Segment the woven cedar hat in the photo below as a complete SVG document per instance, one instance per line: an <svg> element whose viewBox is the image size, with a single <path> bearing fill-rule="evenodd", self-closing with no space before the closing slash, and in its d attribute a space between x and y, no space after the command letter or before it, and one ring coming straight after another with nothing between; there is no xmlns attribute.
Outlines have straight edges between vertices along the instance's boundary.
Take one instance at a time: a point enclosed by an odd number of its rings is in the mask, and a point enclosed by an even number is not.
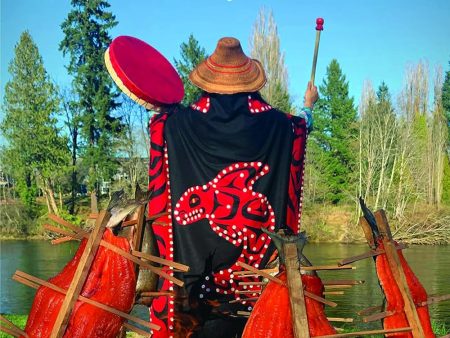
<svg viewBox="0 0 450 338"><path fill-rule="evenodd" d="M189 78L192 83L198 87L210 93L229 94L244 92L252 92L257 91L263 87L266 82L266 78L264 70L260 62L246 56L243 51L240 42L236 38L228 37L224 37L219 40L215 52L200 64L190 73Z"/></svg>

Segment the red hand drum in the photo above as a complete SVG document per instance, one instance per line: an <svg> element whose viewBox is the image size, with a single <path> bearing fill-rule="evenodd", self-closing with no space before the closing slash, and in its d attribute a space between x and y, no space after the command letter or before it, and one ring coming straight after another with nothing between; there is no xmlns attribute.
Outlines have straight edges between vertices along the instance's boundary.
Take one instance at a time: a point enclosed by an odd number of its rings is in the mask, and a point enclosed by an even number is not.
<svg viewBox="0 0 450 338"><path fill-rule="evenodd" d="M150 110L158 110L167 105L177 104L183 99L184 93L183 84L177 72L167 59L157 50L145 42L136 38L129 36L119 36L113 40L105 53L105 63L108 71L114 81L121 90L132 99L146 108Z"/></svg>

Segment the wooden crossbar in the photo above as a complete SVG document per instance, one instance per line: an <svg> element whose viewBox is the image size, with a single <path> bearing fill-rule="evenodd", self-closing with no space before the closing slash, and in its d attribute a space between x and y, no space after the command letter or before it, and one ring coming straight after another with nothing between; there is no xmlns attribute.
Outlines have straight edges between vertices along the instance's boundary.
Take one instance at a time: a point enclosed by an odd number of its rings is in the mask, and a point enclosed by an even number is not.
<svg viewBox="0 0 450 338"><path fill-rule="evenodd" d="M21 329L14 324L3 316L1 314L0 316L0 327L1 331L14 336L17 337L24 336L22 337L28 338L29 336L26 332Z"/></svg>
<svg viewBox="0 0 450 338"><path fill-rule="evenodd" d="M167 279L171 281L175 284L179 286L183 286L184 282L168 274L161 269L153 266L143 261L129 253L119 248L114 245L103 240L100 240L100 245L112 251L117 253L139 265L143 268L151 271L163 278ZM44 223L43 227L50 231L62 234L66 236L70 236L76 239L86 238L90 238L90 234L83 231L83 230L75 234L73 234L70 232Z"/></svg>
<svg viewBox="0 0 450 338"><path fill-rule="evenodd" d="M401 328L385 330L384 329L374 330L363 331L346 333L328 335L318 336L315 338L336 338L353 337L357 337L367 335L383 334L386 335L392 333L406 332L410 332L412 329L409 327L404 327L406 328Z"/></svg>
<svg viewBox="0 0 450 338"><path fill-rule="evenodd" d="M150 323L139 318L128 314L119 310L86 297L80 295L76 300L84 302L119 316L128 320L130 320L145 327L156 330L161 329L158 325ZM23 284L36 289L41 285L45 287L49 288L57 292L67 295L68 291L53 284L33 276L21 271L17 270L13 276L12 279Z"/></svg>

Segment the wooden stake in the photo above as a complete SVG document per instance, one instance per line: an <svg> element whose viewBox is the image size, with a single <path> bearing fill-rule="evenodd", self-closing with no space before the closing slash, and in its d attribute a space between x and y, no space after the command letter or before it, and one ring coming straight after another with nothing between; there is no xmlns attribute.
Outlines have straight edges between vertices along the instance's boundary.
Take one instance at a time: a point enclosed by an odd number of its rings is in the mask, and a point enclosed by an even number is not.
<svg viewBox="0 0 450 338"><path fill-rule="evenodd" d="M123 227L132 226L138 224L138 220L136 219L131 220L123 221L121 224L122 229Z"/></svg>
<svg viewBox="0 0 450 338"><path fill-rule="evenodd" d="M82 229L75 225L53 214L49 214L48 217L49 218L55 222L61 225L66 227L71 230L75 232L78 232L82 230Z"/></svg>
<svg viewBox="0 0 450 338"><path fill-rule="evenodd" d="M77 240L70 236L65 236L63 237L58 238L50 241L52 245L57 245L70 241Z"/></svg>
<svg viewBox="0 0 450 338"><path fill-rule="evenodd" d="M152 334L139 328L132 325L126 322L123 325L123 327L140 335L146 337L151 337L152 335Z"/></svg>
<svg viewBox="0 0 450 338"><path fill-rule="evenodd" d="M383 312L377 313L363 318L363 322L367 323L368 322L380 320L389 316L393 315L396 312L392 311L385 311Z"/></svg>
<svg viewBox="0 0 450 338"><path fill-rule="evenodd" d="M344 295L344 291L324 291L323 294L326 295Z"/></svg>
<svg viewBox="0 0 450 338"><path fill-rule="evenodd" d="M149 216L147 220L147 221L151 221L150 222L155 220L161 217L168 215L168 212L163 212L161 213Z"/></svg>
<svg viewBox="0 0 450 338"><path fill-rule="evenodd" d="M157 268L135 257L131 254L119 248L112 244L105 241L102 241L102 246L113 251L134 262L135 263L140 265L142 269L147 269L157 274L161 277L171 281L177 285L182 287L183 285L184 287L184 282L168 274L159 268Z"/></svg>
<svg viewBox="0 0 450 338"><path fill-rule="evenodd" d="M45 224L43 225L44 229L45 229L49 231L61 234L67 237L71 237L76 240L80 240L83 238L87 238L89 237L89 233L84 231L82 231L75 233L47 224Z"/></svg>
<svg viewBox="0 0 450 338"><path fill-rule="evenodd" d="M419 306L422 306L434 304L443 301L450 300L450 294L446 294L448 295L434 296L432 296L428 297L427 301L420 303Z"/></svg>
<svg viewBox="0 0 450 338"><path fill-rule="evenodd" d="M128 259L139 265L143 268L147 269L157 274L161 277L169 280L173 282L179 286L183 286L184 282L168 274L160 269L142 261L131 254L119 248L114 245L103 240L101 240L100 245ZM76 239L85 238L90 238L89 232L88 234L83 231L76 234L72 234L69 232L59 228L46 224L42 226L48 230L68 236L71 236Z"/></svg>
<svg viewBox="0 0 450 338"><path fill-rule="evenodd" d="M15 333L16 335L17 333L16 337L23 336L27 338L29 337L27 333L18 327L10 321L4 317L5 316L0 315L0 325L2 330L5 329ZM10 334L12 334L9 332L4 332Z"/></svg>
<svg viewBox="0 0 450 338"><path fill-rule="evenodd" d="M254 294L252 293L257 294L262 292L262 290L260 289L258 290L236 290L235 293L238 294Z"/></svg>
<svg viewBox="0 0 450 338"><path fill-rule="evenodd" d="M177 269L180 271L184 272L188 272L190 268L186 265L164 259L163 258L148 254L138 251L133 250L131 255L141 258L157 263L169 266Z"/></svg>
<svg viewBox="0 0 450 338"><path fill-rule="evenodd" d="M309 292L305 290L303 291L304 295L319 302L327 305L332 307L336 307L337 305L337 303L333 302L321 297L316 295L316 294Z"/></svg>
<svg viewBox="0 0 450 338"><path fill-rule="evenodd" d="M230 304L243 302L244 301L256 301L260 298L258 297L252 297L250 298L241 299L237 300L237 299L229 301Z"/></svg>
<svg viewBox="0 0 450 338"><path fill-rule="evenodd" d="M265 285L268 283L262 282L240 282L238 284L241 286L243 286L256 285L261 286Z"/></svg>
<svg viewBox="0 0 450 338"><path fill-rule="evenodd" d="M150 292L145 291L147 292L142 292L140 295L143 297L152 297L167 296L171 296L171 297L175 296L175 293L171 291L167 291L153 292L148 291Z"/></svg>
<svg viewBox="0 0 450 338"><path fill-rule="evenodd" d="M405 332L409 332L412 330L409 326L405 328L401 328L384 330L382 329L377 330L363 331L347 333L337 334L318 336L315 338L335 338L352 337L356 337L366 335L384 334L386 335L392 333Z"/></svg>
<svg viewBox="0 0 450 338"><path fill-rule="evenodd" d="M249 275L253 275L255 274L261 276L263 275L261 273L269 274L272 273L278 273L279 271L279 269L278 268L268 269L264 269L258 270L250 266L252 268L258 271L256 273L254 270L250 270L246 271L245 270L241 271L236 271L232 273L237 276L244 275L244 277L249 277ZM241 264L246 264L244 263L243 263ZM247 264L246 266L248 266Z"/></svg>
<svg viewBox="0 0 450 338"><path fill-rule="evenodd" d="M368 244L371 249L375 250L376 248L375 240L373 234L370 224L367 221L364 216L361 216L359 219L359 223L361 227L362 228Z"/></svg>
<svg viewBox="0 0 450 338"><path fill-rule="evenodd" d="M83 252L72 280L53 327L51 338L61 338L64 334L74 305L80 294L82 288L87 278L91 266L103 235L107 223L110 217L109 211L102 211L96 220L96 224Z"/></svg>
<svg viewBox="0 0 450 338"><path fill-rule="evenodd" d="M159 330L160 328L158 325L150 323L141 319L137 317L132 316L126 313L104 304L83 296L79 296L76 300L84 302L119 316L126 319L147 327L151 329ZM41 285L63 294L67 294L68 291L55 285L43 280L28 274L21 271L17 270L13 276L13 279L28 286L38 289L37 288Z"/></svg>
<svg viewBox="0 0 450 338"><path fill-rule="evenodd" d="M355 285L362 284L366 281L362 280L325 280L327 281L323 281L323 283L325 286L332 285Z"/></svg>
<svg viewBox="0 0 450 338"><path fill-rule="evenodd" d="M351 323L355 320L352 318L348 318L332 317L327 317L327 320L331 322L340 322Z"/></svg>
<svg viewBox="0 0 450 338"><path fill-rule="evenodd" d="M373 312L380 311L384 310L382 306L372 306L367 308L366 308L357 312L357 314L361 316L363 315L367 315Z"/></svg>
<svg viewBox="0 0 450 338"><path fill-rule="evenodd" d="M324 286L326 290L333 289L344 289L351 288L355 285L324 285Z"/></svg>
<svg viewBox="0 0 450 338"><path fill-rule="evenodd" d="M287 283L289 294L293 328L295 338L306 338L310 337L309 332L309 326L307 316L303 284L302 281L299 262L297 251L297 247L295 243L283 242L283 252L285 263L287 279Z"/></svg>
<svg viewBox="0 0 450 338"><path fill-rule="evenodd" d="M386 257L389 265L404 301L404 309L408 322L412 329L413 338L420 338L425 336L409 289L404 271L399 258L395 245L392 240L392 236L385 212L384 210L379 210L374 213L376 222L382 236L382 239L386 253Z"/></svg>
<svg viewBox="0 0 450 338"><path fill-rule="evenodd" d="M271 275L263 270L259 270L245 263L238 261L237 264L238 265L251 272L253 272L253 273L263 277L275 282L276 283L282 285L286 285L281 280ZM233 272L233 274L237 275L239 271L237 272Z"/></svg>
<svg viewBox="0 0 450 338"><path fill-rule="evenodd" d="M351 269L355 269L357 268L350 265L345 265L341 266L337 265L324 265L322 266L301 266L300 269L304 271L309 271L328 270L334 270Z"/></svg>
<svg viewBox="0 0 450 338"><path fill-rule="evenodd" d="M339 266L348 264L361 260L379 255L385 253L385 250L381 250L377 249L379 250L371 250L365 253L347 258L342 260L338 263ZM407 246L401 243L396 246L397 249L405 249L406 247Z"/></svg>
<svg viewBox="0 0 450 338"><path fill-rule="evenodd" d="M21 335L21 334L2 323L0 323L0 331L4 332L14 337L20 337Z"/></svg>

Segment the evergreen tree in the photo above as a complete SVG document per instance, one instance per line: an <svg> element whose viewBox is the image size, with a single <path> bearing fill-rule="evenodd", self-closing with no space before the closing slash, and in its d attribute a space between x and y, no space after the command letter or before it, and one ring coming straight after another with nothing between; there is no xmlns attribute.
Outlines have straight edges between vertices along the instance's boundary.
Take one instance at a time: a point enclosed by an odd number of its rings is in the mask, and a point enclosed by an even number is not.
<svg viewBox="0 0 450 338"><path fill-rule="evenodd" d="M116 169L116 163L114 159L116 142L120 134L120 119L113 117L112 112L117 106L116 99L118 95L114 92L112 81L106 70L103 59L104 53L111 41L109 30L117 25L116 17L106 9L110 7L107 1L99 0L72 0L71 4L73 8L61 26L65 36L59 46L64 55L69 55L68 71L73 77L73 87L79 99L77 108L80 113L81 126L80 135L83 140L82 158L83 164L89 168L88 181L88 188L91 193L91 206L93 210L97 209L96 201L99 191L99 182L110 180Z"/></svg>
<svg viewBox="0 0 450 338"><path fill-rule="evenodd" d="M348 84L337 61L333 59L327 69L326 77L319 88L321 97L316 104L314 113L315 123L315 130L312 134L313 142L316 142L319 148L323 152L320 156L325 159L325 165L321 168L319 168L328 187L328 191L326 195L326 200L335 204L345 199L346 195L354 193L354 186L355 178L354 171L356 167L356 142L358 135L356 110L354 106L353 99L349 97Z"/></svg>
<svg viewBox="0 0 450 338"><path fill-rule="evenodd" d="M291 99L288 90L288 75L286 67L284 63L284 54L280 50L280 40L278 35L277 26L274 19L272 11L267 12L263 7L259 13L258 17L253 27L253 34L250 42L251 48L251 57L261 62L265 70L267 78L267 83L260 91L263 97L273 106L285 112L291 112L292 108Z"/></svg>
<svg viewBox="0 0 450 338"><path fill-rule="evenodd" d="M191 71L197 67L207 56L205 49L199 45L199 43L191 33L187 43L183 42L180 46L181 52L181 60L174 59L175 66L181 78L184 85L185 95L183 99L182 104L186 106L194 102L198 98L202 91L201 89L193 85L189 80L189 75Z"/></svg>
<svg viewBox="0 0 450 338"><path fill-rule="evenodd" d="M450 69L445 74L445 79L442 88L442 104L447 124L448 131L447 134L447 155L444 161L443 187L442 198L442 202L447 205L450 205Z"/></svg>
<svg viewBox="0 0 450 338"><path fill-rule="evenodd" d="M442 104L444 109L444 113L447 121L448 131L449 129L448 136L447 151L449 158L450 156L450 70L448 70L445 75L445 78L442 89ZM449 64L450 66L450 61Z"/></svg>
<svg viewBox="0 0 450 338"><path fill-rule="evenodd" d="M35 202L37 191L36 182L39 182L41 188L47 198L50 213L59 213L53 195L53 184L57 173L61 173L68 161L67 140L59 136L55 115L59 108L59 102L57 90L50 80L37 47L29 33L25 30L15 48L15 56L9 65L10 80L5 86L4 107L5 118L0 126L8 145L2 151L2 163L6 165L15 179L19 194L31 215L35 212Z"/></svg>

